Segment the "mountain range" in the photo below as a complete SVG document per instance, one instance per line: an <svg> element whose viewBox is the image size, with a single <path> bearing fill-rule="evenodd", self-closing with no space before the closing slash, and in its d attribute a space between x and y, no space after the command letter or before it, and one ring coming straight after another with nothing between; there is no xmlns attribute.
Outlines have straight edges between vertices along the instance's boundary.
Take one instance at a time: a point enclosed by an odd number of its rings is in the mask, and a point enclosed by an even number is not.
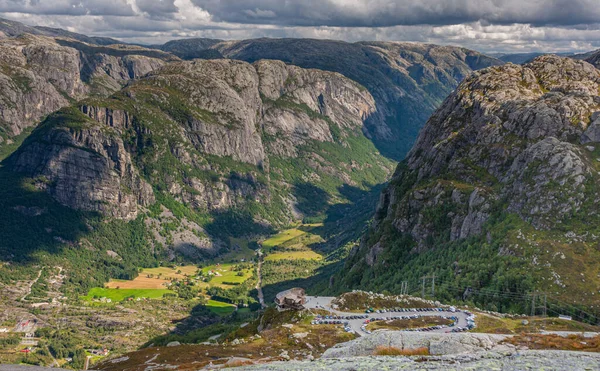
<svg viewBox="0 0 600 371"><path fill-rule="evenodd" d="M516 305L509 296L542 289L564 300L583 298L579 304L598 306L591 289L597 280L595 215L597 147L600 119L598 52L584 56L587 61L544 55L519 66L463 48L412 43L282 39L227 41L208 39L179 40L156 46L125 45L116 41L4 20L0 21L0 153L2 157L0 197L0 257L6 262L4 278L31 274L31 262L59 262L69 270L73 290L85 290L112 278L127 278L137 274L137 267L163 261L200 260L227 252L241 236L254 241L297 222L324 223L325 251L330 252L363 234L364 227L375 213L371 227L330 282L330 290L361 288L396 290L406 281L415 282L434 273L444 284L439 289L448 300L465 296L457 288L494 288L508 295L489 301L500 310ZM379 190L392 177L381 196Z"/></svg>

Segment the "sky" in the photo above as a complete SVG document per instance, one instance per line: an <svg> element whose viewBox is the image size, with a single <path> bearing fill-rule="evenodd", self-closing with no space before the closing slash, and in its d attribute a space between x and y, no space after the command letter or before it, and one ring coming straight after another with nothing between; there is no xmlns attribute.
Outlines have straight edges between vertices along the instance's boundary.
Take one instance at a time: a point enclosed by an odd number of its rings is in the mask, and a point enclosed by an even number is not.
<svg viewBox="0 0 600 371"><path fill-rule="evenodd" d="M484 52L516 53L535 52L581 52L600 49L600 0L179 0L0 0L0 16L32 25L56 27L92 36L113 37L126 42L158 44L175 39L198 37L225 39L244 39L262 37L291 37L333 39L349 41L375 40L382 41L409 41L461 46Z"/></svg>

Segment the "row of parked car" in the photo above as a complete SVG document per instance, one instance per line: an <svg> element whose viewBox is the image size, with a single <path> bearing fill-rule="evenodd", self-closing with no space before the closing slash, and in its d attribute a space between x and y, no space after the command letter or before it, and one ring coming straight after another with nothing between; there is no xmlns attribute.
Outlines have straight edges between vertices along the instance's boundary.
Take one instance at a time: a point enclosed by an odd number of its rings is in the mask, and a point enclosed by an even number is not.
<svg viewBox="0 0 600 371"><path fill-rule="evenodd" d="M348 322L341 319L323 319L325 318L318 319L316 318L310 323L314 325L329 324L344 324L346 327L348 324Z"/></svg>
<svg viewBox="0 0 600 371"><path fill-rule="evenodd" d="M315 319L320 320L348 320L365 319L369 317L368 315L364 315L361 314L357 315L329 315L323 316L319 315L315 317Z"/></svg>
<svg viewBox="0 0 600 371"><path fill-rule="evenodd" d="M457 311L455 307L451 307L447 308L396 308L386 309L388 308L374 310L373 308L370 308L365 311L365 313L391 313L398 312L396 313L403 312L438 312L449 311L453 313Z"/></svg>

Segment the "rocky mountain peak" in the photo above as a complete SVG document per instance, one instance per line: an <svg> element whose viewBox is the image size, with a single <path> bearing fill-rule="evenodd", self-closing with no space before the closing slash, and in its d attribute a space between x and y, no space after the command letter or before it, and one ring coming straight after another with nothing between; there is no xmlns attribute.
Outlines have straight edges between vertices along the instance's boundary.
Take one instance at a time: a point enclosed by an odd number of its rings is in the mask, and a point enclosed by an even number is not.
<svg viewBox="0 0 600 371"><path fill-rule="evenodd" d="M12 169L36 179L44 178L41 187L61 203L76 209L96 211L108 216L126 219L136 218L140 209L154 203L156 190L198 210L212 211L240 208L251 202L282 205L276 212L254 217L271 218L271 222L287 220L294 210L293 182L302 181L288 176L288 163L300 158L310 164L303 175L317 183L322 179L359 186L353 179L354 174L375 172L384 179L390 165L375 152L353 156L350 138L361 143L369 140L363 136L364 121L375 111L374 99L364 87L336 73L304 69L278 61L262 60L252 64L241 61L220 59L173 62L153 70L108 98L89 98L52 116L44 122L8 161ZM330 143L329 153L344 152L345 161L335 163L319 148L319 143Z"/></svg>
<svg viewBox="0 0 600 371"><path fill-rule="evenodd" d="M563 240L555 234L558 229L570 235L589 236L583 240L592 244L598 234L594 227L579 222L584 219L590 222L599 218L596 208L600 190L599 164L600 135L600 71L587 62L548 55L539 57L524 65L507 64L477 71L463 81L425 125L408 157L399 166L388 188L383 192L375 217L374 227L360 249L356 250L350 259L352 272L363 264L377 270L384 266L405 263L407 268L416 259L405 253L421 254L452 248L456 256L464 256L473 243L484 249L495 246L499 255L517 257L513 265L531 264L530 254L535 255L534 265L540 264L541 246L550 251ZM551 269L539 272L537 284L548 287L544 282L554 275L569 276L568 266L554 267L551 255L545 260ZM576 252L561 248L560 253L570 256ZM401 254L398 245L408 250Z"/></svg>

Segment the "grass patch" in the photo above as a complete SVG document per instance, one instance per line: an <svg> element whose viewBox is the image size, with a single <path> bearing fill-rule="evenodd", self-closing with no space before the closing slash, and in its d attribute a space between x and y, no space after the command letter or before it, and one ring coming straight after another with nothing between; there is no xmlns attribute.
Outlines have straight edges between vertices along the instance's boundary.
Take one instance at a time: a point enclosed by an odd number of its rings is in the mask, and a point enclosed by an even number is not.
<svg viewBox="0 0 600 371"><path fill-rule="evenodd" d="M319 254L313 251L309 250L305 250L301 251L290 251L278 252L270 254L264 259L273 261L278 260L321 260L323 257Z"/></svg>
<svg viewBox="0 0 600 371"><path fill-rule="evenodd" d="M411 349L403 349L391 346L378 346L374 351L373 355L380 356L424 356L429 355L429 351L427 347L423 347Z"/></svg>
<svg viewBox="0 0 600 371"><path fill-rule="evenodd" d="M502 318L481 313L478 313L476 319L477 326L472 332L484 333L507 334L532 333L536 333L543 330L550 331L571 331L578 332L580 331L595 332L600 332L600 326L596 326L572 320L571 321L548 317L549 318L532 317L511 319L513 318ZM522 321L526 319L528 323L525 326Z"/></svg>
<svg viewBox="0 0 600 371"><path fill-rule="evenodd" d="M82 299L87 300L106 298L114 302L119 302L124 300L129 297L136 298L158 299L162 298L164 294L174 293L173 291L165 289L122 289L100 288L93 288L89 291L87 296L83 296Z"/></svg>
<svg viewBox="0 0 600 371"><path fill-rule="evenodd" d="M233 305L228 303L213 300L212 299L207 301L206 307L212 312L216 314L221 316L225 316L230 314L234 312L236 308L237 307Z"/></svg>
<svg viewBox="0 0 600 371"><path fill-rule="evenodd" d="M338 305L341 311L363 311L369 308L377 309L394 308L430 308L434 306L428 302L421 299L408 296L383 296L371 295L365 292L357 291L346 293L335 299L334 299L333 303Z"/></svg>
<svg viewBox="0 0 600 371"><path fill-rule="evenodd" d="M505 342L516 346L524 346L530 349L543 350L562 350L575 351L596 352L600 352L600 335L592 338L586 338L580 335L570 335L565 337L553 334L549 335L531 334L522 334L506 339Z"/></svg>
<svg viewBox="0 0 600 371"><path fill-rule="evenodd" d="M127 280L111 279L105 286L106 288L115 289L164 289L174 280L183 280L189 277L195 277L199 270L195 265L192 265L172 268L168 267L147 268L142 270L134 280Z"/></svg>
<svg viewBox="0 0 600 371"><path fill-rule="evenodd" d="M212 265L202 269L202 274L205 276L210 276L209 285L212 286L216 286L226 288L237 285L241 285L247 280L252 277L254 271L252 266L242 266L234 264L221 264L217 265ZM210 272L214 273L212 276Z"/></svg>
<svg viewBox="0 0 600 371"><path fill-rule="evenodd" d="M292 228L294 229L289 229L282 232L262 242L263 247L270 248L281 245L286 242L305 234L307 232L296 228Z"/></svg>

